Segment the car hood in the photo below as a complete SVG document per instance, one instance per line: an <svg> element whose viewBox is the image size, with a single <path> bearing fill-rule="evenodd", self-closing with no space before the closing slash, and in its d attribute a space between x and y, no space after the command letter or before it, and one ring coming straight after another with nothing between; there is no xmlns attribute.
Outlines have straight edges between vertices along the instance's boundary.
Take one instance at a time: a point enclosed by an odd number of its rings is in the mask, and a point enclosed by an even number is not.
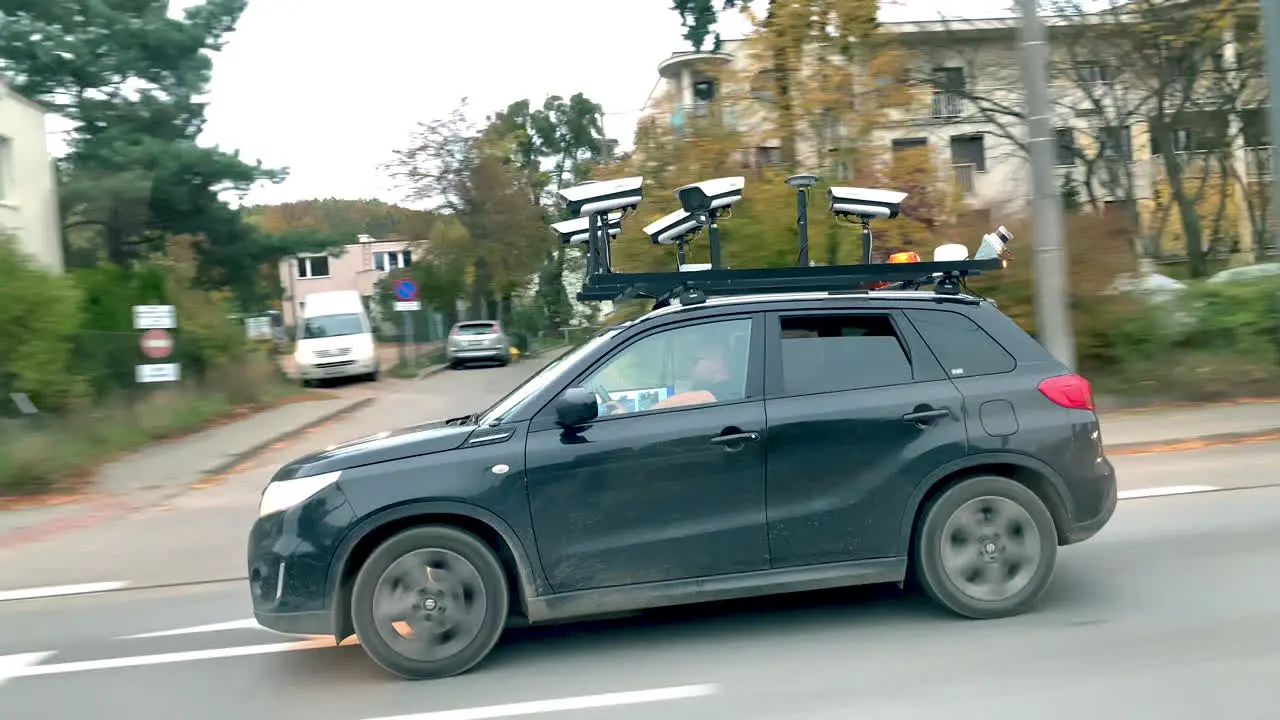
<svg viewBox="0 0 1280 720"><path fill-rule="evenodd" d="M353 440L296 459L282 467L273 479L284 480L343 470L365 465L430 454L454 449L460 446L476 427L461 417L416 425Z"/></svg>

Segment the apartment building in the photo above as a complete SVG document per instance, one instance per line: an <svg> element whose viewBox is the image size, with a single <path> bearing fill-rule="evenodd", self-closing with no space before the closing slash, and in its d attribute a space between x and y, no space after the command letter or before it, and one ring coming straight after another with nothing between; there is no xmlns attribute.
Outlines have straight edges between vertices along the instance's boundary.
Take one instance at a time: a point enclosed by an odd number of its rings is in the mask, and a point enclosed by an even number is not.
<svg viewBox="0 0 1280 720"><path fill-rule="evenodd" d="M46 108L8 89L0 77L0 233L16 237L19 248L33 258L39 266L51 272L61 273L65 270L55 165L47 146Z"/></svg>
<svg viewBox="0 0 1280 720"><path fill-rule="evenodd" d="M400 240L379 240L367 235L359 235L356 242L343 246L335 255L307 254L284 259L279 263L279 276L283 288L282 311L284 323L293 327L302 301L311 293L336 290L356 290L365 298L372 297L376 282L392 270L411 266L413 260L411 243Z"/></svg>
<svg viewBox="0 0 1280 720"><path fill-rule="evenodd" d="M864 142L892 151L928 147L940 165L949 167L967 210L981 217L1022 210L1031 198L1031 174L1026 152L1026 131L1016 114L1024 104L1016 19L889 23L882 26L906 49L920 87L908 108L892 111ZM1068 30L1079 32L1080 18L1048 23L1057 75L1049 89L1057 135L1056 165L1060 181L1074 183L1080 195L1099 199L1106 208L1151 215L1164 171L1141 114L1140 90L1131 90L1118 80L1124 58L1085 58L1069 52ZM723 80L757 77L742 40L726 42L720 52L677 52L658 65L660 79L646 106L650 116L667 116L677 128L691 117L716 116L746 133L759 146L743 149L747 166L780 162L780 142L770 138L767 115L749 108L753 99L766 99L752 89L746 95L718 85ZM1270 177L1270 141L1265 132L1265 112L1259 107L1243 110L1232 138L1232 158L1239 176L1261 187ZM857 182L824 143L802 138L797 149L801 166L840 182ZM1187 179L1205 171L1204 155L1221 152L1207 147L1207 135L1190 129L1178 133L1177 153ZM1240 50L1229 36L1214 64L1235 62ZM1253 234L1246 213L1239 213L1237 234L1246 248ZM732 107L722 107L732 92Z"/></svg>

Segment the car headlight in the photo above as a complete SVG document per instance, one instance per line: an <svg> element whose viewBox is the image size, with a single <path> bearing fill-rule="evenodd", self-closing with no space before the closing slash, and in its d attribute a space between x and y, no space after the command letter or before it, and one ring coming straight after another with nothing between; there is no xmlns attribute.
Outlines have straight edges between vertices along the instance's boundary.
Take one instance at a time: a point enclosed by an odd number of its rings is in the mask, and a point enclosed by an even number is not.
<svg viewBox="0 0 1280 720"><path fill-rule="evenodd" d="M329 473L294 479L269 482L262 494L259 509L259 517L286 510L301 503L327 487L337 482L341 475L341 470Z"/></svg>

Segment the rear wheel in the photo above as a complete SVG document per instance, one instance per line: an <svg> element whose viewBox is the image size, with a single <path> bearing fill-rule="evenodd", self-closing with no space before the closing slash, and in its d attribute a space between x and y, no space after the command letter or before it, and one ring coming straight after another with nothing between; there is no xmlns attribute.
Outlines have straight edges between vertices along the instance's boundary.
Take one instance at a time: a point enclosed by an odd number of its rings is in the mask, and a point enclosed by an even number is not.
<svg viewBox="0 0 1280 720"><path fill-rule="evenodd" d="M1050 584L1056 560L1057 540L1054 520L1043 502L1029 488L1003 477L985 476L967 479L939 494L926 509L916 538L914 563L917 579L930 597L954 612L977 620L1019 615L1034 606Z"/></svg>
<svg viewBox="0 0 1280 720"><path fill-rule="evenodd" d="M468 533L450 527L430 526L405 530L385 542L370 555L356 576L352 599L353 623L361 644L373 660L389 672L411 680L443 678L465 672L484 659L498 641L508 614L508 586L500 563L486 545Z"/></svg>

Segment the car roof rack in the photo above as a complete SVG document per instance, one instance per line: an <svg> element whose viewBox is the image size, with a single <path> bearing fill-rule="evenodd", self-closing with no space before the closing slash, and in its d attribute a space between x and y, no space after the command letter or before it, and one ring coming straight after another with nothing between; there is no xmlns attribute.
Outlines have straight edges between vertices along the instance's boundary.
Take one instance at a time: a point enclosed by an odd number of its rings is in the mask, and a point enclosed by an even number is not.
<svg viewBox="0 0 1280 720"><path fill-rule="evenodd" d="M1014 238L1004 226L984 236L972 260L966 247L955 242L936 247L932 262L922 262L915 252L894 253L886 263L872 263L871 219L895 219L907 194L888 190L845 187L828 188L829 211L840 221L862 227L862 264L815 266L809 261L807 208L809 188L819 180L813 175L796 175L786 181L797 190L798 266L790 267L727 269L721 264L718 227L723 212L741 199L745 181L742 177L719 178L685 186L675 191L682 208L643 228L654 244L676 246L677 271L669 272L623 273L612 272L610 239L619 235L622 220L635 212L642 198L642 176L602 182L589 181L561 190L560 197L574 218L551 226L563 243L586 243L588 269L582 289L577 295L579 301L612 301L635 298L652 298L655 310L678 300L681 305L700 304L709 297L800 292L851 292L878 289L921 289L928 286L942 295L958 295L966 279L984 272L1003 269L1012 256L1007 247ZM703 229L707 229L711 263L690 265L685 262L685 248Z"/></svg>

